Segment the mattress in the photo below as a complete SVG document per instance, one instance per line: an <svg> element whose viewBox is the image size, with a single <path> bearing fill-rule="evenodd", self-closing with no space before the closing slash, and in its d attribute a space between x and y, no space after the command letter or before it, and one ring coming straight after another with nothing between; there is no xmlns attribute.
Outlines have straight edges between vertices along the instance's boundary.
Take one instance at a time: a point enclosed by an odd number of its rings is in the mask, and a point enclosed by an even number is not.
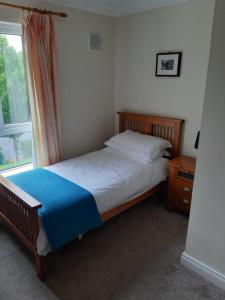
<svg viewBox="0 0 225 300"><path fill-rule="evenodd" d="M167 178L167 159L163 158L159 158L150 164L140 162L126 157L122 153L106 148L101 150L55 164L48 167L46 169L59 175L79 185L89 191L94 196L99 213L101 214L122 204L134 198L152 188ZM39 255L47 255L51 250L42 224L40 222L40 231L37 244L38 252Z"/></svg>

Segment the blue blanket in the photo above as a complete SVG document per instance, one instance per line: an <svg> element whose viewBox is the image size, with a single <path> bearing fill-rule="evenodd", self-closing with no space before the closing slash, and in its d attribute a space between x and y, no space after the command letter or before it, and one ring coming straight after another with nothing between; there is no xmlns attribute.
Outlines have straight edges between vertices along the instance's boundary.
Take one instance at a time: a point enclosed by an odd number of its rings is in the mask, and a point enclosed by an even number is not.
<svg viewBox="0 0 225 300"><path fill-rule="evenodd" d="M43 205L38 211L40 217L46 232L52 250L56 250L58 249L81 234L84 233L101 225L102 221L97 209L95 200L91 193L79 186L45 169L36 169L8 177L9 180L33 197Z"/></svg>

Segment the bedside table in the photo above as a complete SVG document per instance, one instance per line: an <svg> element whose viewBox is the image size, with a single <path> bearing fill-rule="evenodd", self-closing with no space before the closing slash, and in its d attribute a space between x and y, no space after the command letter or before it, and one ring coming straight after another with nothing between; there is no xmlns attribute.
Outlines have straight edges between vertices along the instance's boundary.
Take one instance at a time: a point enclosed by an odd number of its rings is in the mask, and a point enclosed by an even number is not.
<svg viewBox="0 0 225 300"><path fill-rule="evenodd" d="M195 170L196 163L196 159L191 157L185 156L180 156L173 159L168 162L169 169L168 192L168 196L167 207L170 209L176 209L184 213L189 214L190 210L192 194L193 185Z"/></svg>

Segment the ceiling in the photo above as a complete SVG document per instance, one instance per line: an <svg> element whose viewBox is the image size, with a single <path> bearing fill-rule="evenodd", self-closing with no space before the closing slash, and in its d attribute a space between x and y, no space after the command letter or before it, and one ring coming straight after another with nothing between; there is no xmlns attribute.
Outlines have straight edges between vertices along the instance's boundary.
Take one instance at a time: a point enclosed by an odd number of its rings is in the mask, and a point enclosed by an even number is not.
<svg viewBox="0 0 225 300"><path fill-rule="evenodd" d="M61 5L72 7L79 9L98 13L112 16L117 17L134 13L140 12L151 9L159 7L171 5L181 3L189 0L64 0L63 3L59 0L45 0L48 2L55 3Z"/></svg>

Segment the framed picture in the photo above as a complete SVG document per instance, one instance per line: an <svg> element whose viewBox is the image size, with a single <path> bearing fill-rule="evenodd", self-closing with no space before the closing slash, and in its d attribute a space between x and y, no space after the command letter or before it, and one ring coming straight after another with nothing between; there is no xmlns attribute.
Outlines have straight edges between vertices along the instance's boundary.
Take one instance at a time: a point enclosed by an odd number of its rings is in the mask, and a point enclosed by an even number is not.
<svg viewBox="0 0 225 300"><path fill-rule="evenodd" d="M157 54L156 63L156 76L161 77L179 77L181 72L181 66L182 52L169 52L165 53L159 53Z"/></svg>

